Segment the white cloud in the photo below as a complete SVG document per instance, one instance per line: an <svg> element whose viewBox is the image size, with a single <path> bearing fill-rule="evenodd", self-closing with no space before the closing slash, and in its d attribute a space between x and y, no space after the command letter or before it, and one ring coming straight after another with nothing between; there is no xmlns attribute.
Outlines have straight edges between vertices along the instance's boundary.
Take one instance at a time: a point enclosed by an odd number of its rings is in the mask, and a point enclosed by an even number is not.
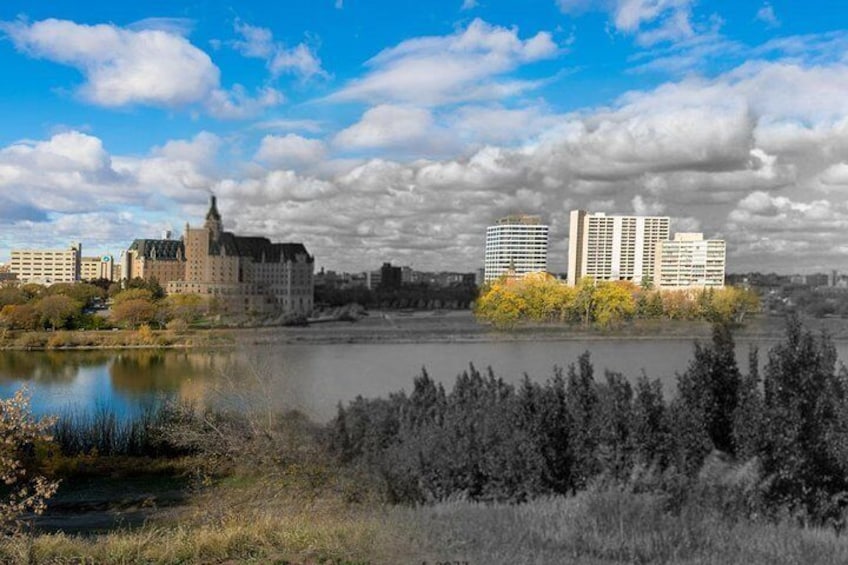
<svg viewBox="0 0 848 565"><path fill-rule="evenodd" d="M462 4L460 9L463 11L471 10L477 7L479 5L478 4L477 0L463 0Z"/></svg>
<svg viewBox="0 0 848 565"><path fill-rule="evenodd" d="M1 27L18 49L28 54L75 67L84 74L86 81L79 89L80 96L92 103L110 107L138 104L169 107L178 107L204 101L219 84L219 70L205 53L194 46L181 35L159 29L146 29L134 31L107 24L88 26L64 20L49 19L29 24L23 22L5 23Z"/></svg>
<svg viewBox="0 0 848 565"><path fill-rule="evenodd" d="M304 42L290 48L281 43L274 41L273 34L270 29L247 24L240 21L235 21L235 31L243 38L232 42L231 45L245 57L264 59L272 76L277 77L283 74L293 74L305 80L315 77L329 77L328 73L321 67L321 62L315 50Z"/></svg>
<svg viewBox="0 0 848 565"><path fill-rule="evenodd" d="M557 4L564 13L575 15L593 9L599 9L610 13L614 27L620 32L635 36L638 43L647 46L665 42L681 41L696 36L696 31L691 23L693 0L557 0Z"/></svg>
<svg viewBox="0 0 848 565"><path fill-rule="evenodd" d="M397 145L405 146L414 141L427 138L433 126L433 120L429 110L408 106L386 105L380 105L366 111L359 122L339 132L334 138L334 142L337 146L347 149L356 149L386 147Z"/></svg>
<svg viewBox="0 0 848 565"><path fill-rule="evenodd" d="M326 148L320 140L306 138L293 134L282 136L267 135L263 137L255 158L273 167L297 167L312 164L324 158L326 153Z"/></svg>
<svg viewBox="0 0 848 565"><path fill-rule="evenodd" d="M351 81L339 91L329 97L330 100L362 100L370 102L400 102L424 105L433 105L466 100L501 98L537 86L531 81L499 81L499 77L523 64L553 57L559 52L549 32L540 32L525 40L519 39L517 30L491 25L476 18L465 28L445 36L421 37L407 40L378 54L366 64L372 69L362 78Z"/></svg>
<svg viewBox="0 0 848 565"><path fill-rule="evenodd" d="M313 133L318 133L323 130L323 126L320 121L309 119L271 119L255 123L252 127L256 129L271 130L302 131Z"/></svg>
<svg viewBox="0 0 848 565"><path fill-rule="evenodd" d="M549 113L544 107L534 106L515 108L505 108L499 105L482 106L468 105L460 108L446 120L450 130L473 143L509 143L517 141L525 141L562 122L562 117Z"/></svg>
<svg viewBox="0 0 848 565"><path fill-rule="evenodd" d="M270 87L261 88L255 96L250 96L242 85L235 85L230 91L217 89L210 93L207 103L208 112L214 117L222 119L243 119L252 117L257 115L267 108L276 106L284 102L284 95L279 91Z"/></svg>
<svg viewBox="0 0 848 565"><path fill-rule="evenodd" d="M633 210L636 215L655 216L662 214L665 210L666 206L660 202L655 201L653 202L647 202L642 196L637 194L632 200L632 204Z"/></svg>
<svg viewBox="0 0 848 565"><path fill-rule="evenodd" d="M781 23L776 15L773 7L769 2L765 2L757 12L755 18L760 21L766 24L767 27L772 28L780 27Z"/></svg>

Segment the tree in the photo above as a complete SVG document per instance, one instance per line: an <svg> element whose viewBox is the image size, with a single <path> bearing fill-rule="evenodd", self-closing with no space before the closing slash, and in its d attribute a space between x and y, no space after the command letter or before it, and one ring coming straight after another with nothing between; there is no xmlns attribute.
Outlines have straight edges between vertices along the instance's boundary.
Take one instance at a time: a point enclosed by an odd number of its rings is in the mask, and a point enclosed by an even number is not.
<svg viewBox="0 0 848 565"><path fill-rule="evenodd" d="M18 305L5 305L0 312L0 322L12 329L19 329L29 331L36 329L39 321L39 314L31 304L20 304Z"/></svg>
<svg viewBox="0 0 848 565"><path fill-rule="evenodd" d="M667 426L666 405L664 400L661 381L657 379L651 381L644 375L636 381L632 415L632 430L634 454L637 463L648 466L656 464L662 467L666 466L668 459L668 439L669 431Z"/></svg>
<svg viewBox="0 0 848 565"><path fill-rule="evenodd" d="M594 309L596 287L594 279L590 277L584 277L577 283L576 290L576 294L572 303L571 311L573 312L576 319L581 320L584 326L588 327L592 320L592 316Z"/></svg>
<svg viewBox="0 0 848 565"><path fill-rule="evenodd" d="M615 326L632 317L636 312L636 303L633 296L636 288L629 282L605 282L597 285L594 294L594 299L592 307L593 317L598 325L604 328Z"/></svg>
<svg viewBox="0 0 848 565"><path fill-rule="evenodd" d="M738 404L738 399L741 377L735 358L735 347L730 329L726 324L715 324L713 328L712 347L695 343L695 355L687 370L678 380L679 395L685 409L702 422L705 430L715 448L730 454L736 453L733 438L733 416Z"/></svg>
<svg viewBox="0 0 848 565"><path fill-rule="evenodd" d="M131 298L119 302L112 307L111 314L111 319L116 323L125 324L131 328L135 328L144 323L148 323L154 319L158 308L149 300L142 298Z"/></svg>
<svg viewBox="0 0 848 565"><path fill-rule="evenodd" d="M482 319L489 321L497 328L505 329L514 327L525 315L527 308L527 302L524 297L519 294L513 286L518 283L504 279L492 283L481 295L476 304L475 314Z"/></svg>
<svg viewBox="0 0 848 565"><path fill-rule="evenodd" d="M588 480L598 472L599 467L596 455L597 438L595 422L595 413L598 402L598 396L593 374L593 367L590 360L590 355L588 350L579 356L577 369L573 364L569 367L567 380L566 399L571 429L569 444L573 469L573 478L572 489L581 489L586 486Z"/></svg>
<svg viewBox="0 0 848 565"><path fill-rule="evenodd" d="M35 303L35 309L39 313L42 324L49 324L53 330L66 326L73 317L80 314L82 309L82 305L71 298L62 294L47 295Z"/></svg>
<svg viewBox="0 0 848 565"><path fill-rule="evenodd" d="M22 389L16 392L13 397L0 400L0 480L6 485L5 498L0 501L0 525L7 533L17 531L23 525L20 517L29 511L39 515L46 507L45 502L58 490L58 482L49 480L39 475L34 476L28 472L28 462L36 446L53 440L48 432L54 423L54 419L45 419L35 420L31 415L29 395Z"/></svg>
<svg viewBox="0 0 848 565"><path fill-rule="evenodd" d="M96 286L85 283L59 283L49 286L45 292L49 295L56 295L58 294L67 296L86 307L91 306L96 298L105 298L104 292Z"/></svg>
<svg viewBox="0 0 848 565"><path fill-rule="evenodd" d="M141 299L152 302L154 299L153 292L146 288L129 288L118 293L113 296L113 305L118 305L126 301L137 299Z"/></svg>
<svg viewBox="0 0 848 565"><path fill-rule="evenodd" d="M164 301L163 309L166 313L166 317L170 320L176 319L183 320L187 325L196 321L207 311L207 302L203 297L197 294L173 294L166 297Z"/></svg>
<svg viewBox="0 0 848 565"><path fill-rule="evenodd" d="M848 440L848 432L845 428L844 414L848 406L845 381L835 373L836 353L832 340L827 335L815 336L804 328L795 316L788 320L785 340L770 350L764 372L764 399L765 417L762 455L763 469L769 480L769 494L773 502L803 513L808 518L817 521L842 516L846 503L844 494L848 489L848 460L840 456L841 448Z"/></svg>

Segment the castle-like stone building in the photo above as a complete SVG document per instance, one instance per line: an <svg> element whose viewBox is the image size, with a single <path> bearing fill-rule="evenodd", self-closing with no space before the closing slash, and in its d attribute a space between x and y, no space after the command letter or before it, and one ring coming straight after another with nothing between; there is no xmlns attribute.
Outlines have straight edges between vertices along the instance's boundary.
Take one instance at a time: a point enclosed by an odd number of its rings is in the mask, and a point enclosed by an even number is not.
<svg viewBox="0 0 848 565"><path fill-rule="evenodd" d="M209 209L202 227L193 228L187 223L181 240L163 239L159 240L141 239L135 240L125 254L122 262L123 278L129 279L139 277L149 280L155 278L169 294L194 293L212 298L225 312L268 314L283 313L310 314L313 306L313 276L314 258L310 256L302 243L273 243L265 237L243 237L223 230L221 216L217 208L216 198L212 195Z"/></svg>

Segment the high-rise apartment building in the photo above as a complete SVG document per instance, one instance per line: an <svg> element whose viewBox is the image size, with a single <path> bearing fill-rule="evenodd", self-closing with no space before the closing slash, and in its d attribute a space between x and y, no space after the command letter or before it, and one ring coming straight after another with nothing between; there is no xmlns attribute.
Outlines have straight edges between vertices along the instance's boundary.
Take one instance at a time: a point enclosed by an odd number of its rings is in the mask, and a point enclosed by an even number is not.
<svg viewBox="0 0 848 565"><path fill-rule="evenodd" d="M661 241L657 243L655 262L655 286L661 289L719 287L724 287L726 259L726 245L724 240L704 240L702 233L676 233L673 241Z"/></svg>
<svg viewBox="0 0 848 565"><path fill-rule="evenodd" d="M547 272L547 258L549 226L542 224L540 216L520 215L511 215L497 220L495 225L487 227L484 267L484 282L496 281L501 275L519 276L532 272Z"/></svg>
<svg viewBox="0 0 848 565"><path fill-rule="evenodd" d="M654 280L656 242L668 240L670 233L670 217L610 215L601 212L593 213L582 210L573 210L570 215L569 252L567 280L569 285L576 285L581 278L589 276L597 280L611 281L626 280L640 285L644 280Z"/></svg>
<svg viewBox="0 0 848 565"><path fill-rule="evenodd" d="M10 272L17 274L17 279L23 283L31 282L41 284L70 283L79 281L81 276L81 244L77 243L64 250L11 249Z"/></svg>

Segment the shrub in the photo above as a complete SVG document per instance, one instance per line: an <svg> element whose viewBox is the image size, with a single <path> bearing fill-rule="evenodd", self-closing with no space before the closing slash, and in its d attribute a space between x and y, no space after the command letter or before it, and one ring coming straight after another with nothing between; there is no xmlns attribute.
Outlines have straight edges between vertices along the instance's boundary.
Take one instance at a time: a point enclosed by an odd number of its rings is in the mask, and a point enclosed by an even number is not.
<svg viewBox="0 0 848 565"><path fill-rule="evenodd" d="M50 419L35 420L31 414L29 397L25 389L20 389L10 398L0 400L0 478L6 486L0 505L0 527L7 532L17 531L22 526L22 516L27 512L39 514L46 508L45 502L57 491L58 482L49 480L39 475L32 476L31 468L36 448L52 439L48 432L54 421Z"/></svg>

